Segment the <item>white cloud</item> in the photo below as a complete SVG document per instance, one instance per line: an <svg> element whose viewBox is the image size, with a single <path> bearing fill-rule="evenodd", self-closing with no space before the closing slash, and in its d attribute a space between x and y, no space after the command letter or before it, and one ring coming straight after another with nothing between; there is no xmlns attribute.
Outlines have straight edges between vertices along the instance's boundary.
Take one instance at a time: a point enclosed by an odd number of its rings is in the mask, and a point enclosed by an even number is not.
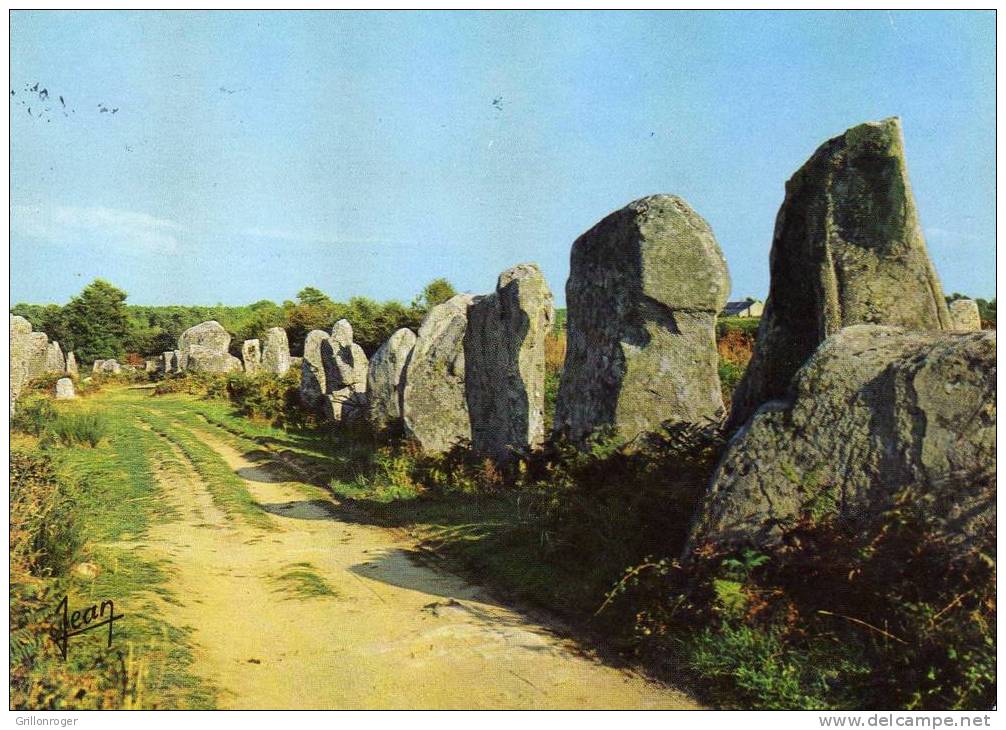
<svg viewBox="0 0 1006 730"><path fill-rule="evenodd" d="M83 234L102 243L153 253L170 253L176 251L179 245L178 235L186 231L185 227L173 221L152 216L145 213L101 207L43 206L30 206L18 205L11 208L12 230L23 235L63 244L71 244Z"/></svg>

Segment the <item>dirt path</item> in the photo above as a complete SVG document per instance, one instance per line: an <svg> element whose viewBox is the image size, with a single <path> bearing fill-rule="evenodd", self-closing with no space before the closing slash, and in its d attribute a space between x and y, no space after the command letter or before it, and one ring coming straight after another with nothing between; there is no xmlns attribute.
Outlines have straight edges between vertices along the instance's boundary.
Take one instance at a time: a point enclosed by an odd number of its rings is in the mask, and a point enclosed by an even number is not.
<svg viewBox="0 0 1006 730"><path fill-rule="evenodd" d="M157 478L179 515L178 520L153 526L144 542L152 557L169 560L175 601L161 604L168 622L192 629L194 672L219 688L218 705L225 708L374 708L509 709L532 708L687 708L696 706L683 694L588 658L541 626L492 600L485 592L461 579L408 558L409 544L385 529L339 521L323 500L307 498L304 486L283 480L290 475L241 453L207 431L197 434L244 480L253 498L269 512L273 530L258 528L224 513L214 504L204 482L171 442L162 441L184 468L157 468Z"/></svg>

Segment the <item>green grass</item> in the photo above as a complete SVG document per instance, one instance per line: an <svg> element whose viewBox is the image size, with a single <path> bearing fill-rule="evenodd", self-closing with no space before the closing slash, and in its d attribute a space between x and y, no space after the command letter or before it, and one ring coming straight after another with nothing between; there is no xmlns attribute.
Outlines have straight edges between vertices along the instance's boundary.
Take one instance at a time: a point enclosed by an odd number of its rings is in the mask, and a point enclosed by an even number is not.
<svg viewBox="0 0 1006 730"><path fill-rule="evenodd" d="M178 447L204 482L214 503L227 513L238 516L250 524L271 531L274 527L268 516L255 501L249 492L243 479L236 475L218 454L195 434L157 413L147 410L136 410L136 416L151 428L153 432Z"/></svg>
<svg viewBox="0 0 1006 730"><path fill-rule="evenodd" d="M166 505L153 474L149 454L160 449L158 436L142 428L118 402L95 398L56 406L61 418L84 423L102 422L104 435L94 446L74 440L49 449L61 473L77 483L73 518L84 539L74 562L90 562L97 566L97 575L89 579L73 573L57 577L45 588L53 603L66 594L71 607L85 607L109 598L126 618L116 623L112 650L108 650L98 631L74 639L66 664L49 652L39 655L35 673L49 694L34 700L41 707L47 702L59 707L117 707L206 709L214 707L214 689L191 674L192 654L186 633L162 620L153 597L174 600L168 590L168 577L160 564L139 558L132 543L123 545L117 542L141 540L151 522L175 519L175 511ZM114 697L98 698L101 689ZM106 686L111 681L114 692Z"/></svg>
<svg viewBox="0 0 1006 730"><path fill-rule="evenodd" d="M322 577L317 574L315 566L308 562L298 562L286 566L283 572L272 579L277 585L277 591L286 593L289 599L304 599L328 597L334 597L338 595Z"/></svg>

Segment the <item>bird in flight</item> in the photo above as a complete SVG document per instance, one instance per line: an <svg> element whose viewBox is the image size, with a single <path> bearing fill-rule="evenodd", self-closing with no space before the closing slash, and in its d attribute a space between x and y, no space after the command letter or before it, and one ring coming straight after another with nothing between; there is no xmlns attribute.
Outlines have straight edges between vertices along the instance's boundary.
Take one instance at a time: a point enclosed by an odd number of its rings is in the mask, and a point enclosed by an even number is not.
<svg viewBox="0 0 1006 730"><path fill-rule="evenodd" d="M503 97L501 96L496 96L492 102L492 106L498 110L498 111L502 111L502 107Z"/></svg>

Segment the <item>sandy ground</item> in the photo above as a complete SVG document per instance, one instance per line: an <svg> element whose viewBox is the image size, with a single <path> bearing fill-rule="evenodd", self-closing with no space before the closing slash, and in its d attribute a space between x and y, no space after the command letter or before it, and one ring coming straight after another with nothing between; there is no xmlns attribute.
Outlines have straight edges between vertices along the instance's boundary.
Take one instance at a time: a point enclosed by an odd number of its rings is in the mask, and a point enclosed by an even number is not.
<svg viewBox="0 0 1006 730"><path fill-rule="evenodd" d="M218 688L218 706L236 709L333 709L366 708L413 709L517 709L540 708L678 709L695 707L693 701L678 691L602 663L521 613L500 605L483 590L457 577L408 556L413 547L400 535L381 528L340 521L323 500L309 499L287 472L257 455L241 453L206 431L199 438L214 449L245 482L252 496L268 511L275 530L260 529L216 508L203 481L168 440L162 444L186 465L182 471L157 468L157 476L179 516L177 520L152 526L143 544L148 557L168 560L175 602L160 603L167 621L191 629L195 661L192 670ZM296 563L309 563L336 595L301 597L284 590L275 579Z"/></svg>

